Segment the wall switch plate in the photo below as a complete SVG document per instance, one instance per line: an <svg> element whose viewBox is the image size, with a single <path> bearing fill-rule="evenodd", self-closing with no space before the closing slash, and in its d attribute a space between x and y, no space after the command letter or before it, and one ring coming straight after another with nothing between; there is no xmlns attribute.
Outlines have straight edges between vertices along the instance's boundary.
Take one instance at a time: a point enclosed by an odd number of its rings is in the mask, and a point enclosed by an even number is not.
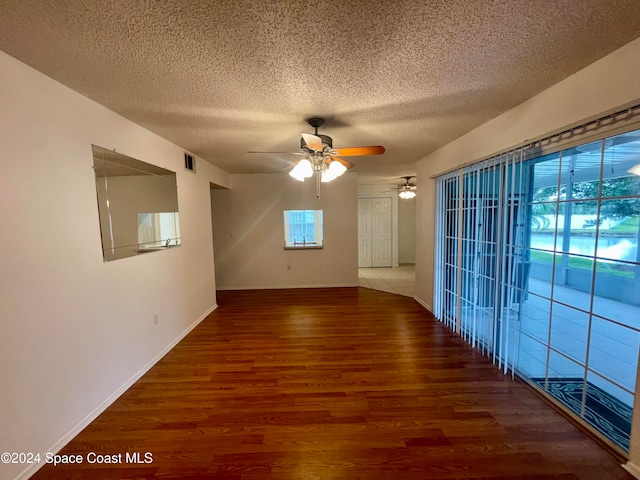
<svg viewBox="0 0 640 480"><path fill-rule="evenodd" d="M158 325L159 323L159 315L158 313L154 313L153 316L153 323L154 325Z"/></svg>

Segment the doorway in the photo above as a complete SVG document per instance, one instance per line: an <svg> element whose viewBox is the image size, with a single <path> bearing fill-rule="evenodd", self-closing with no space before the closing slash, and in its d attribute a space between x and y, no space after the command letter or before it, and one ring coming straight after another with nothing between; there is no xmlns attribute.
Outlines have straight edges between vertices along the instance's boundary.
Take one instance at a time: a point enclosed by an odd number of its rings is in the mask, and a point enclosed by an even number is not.
<svg viewBox="0 0 640 480"><path fill-rule="evenodd" d="M392 197L374 197L372 198L358 198L358 267L393 267L392 205Z"/></svg>

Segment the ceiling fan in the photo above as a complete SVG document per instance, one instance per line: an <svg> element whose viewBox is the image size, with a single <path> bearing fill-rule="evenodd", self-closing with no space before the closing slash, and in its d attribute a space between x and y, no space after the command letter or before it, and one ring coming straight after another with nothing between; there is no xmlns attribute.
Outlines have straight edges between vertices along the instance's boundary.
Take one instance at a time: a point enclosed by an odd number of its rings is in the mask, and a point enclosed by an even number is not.
<svg viewBox="0 0 640 480"><path fill-rule="evenodd" d="M355 147L333 148L333 141L331 137L318 133L318 128L324 124L324 118L315 117L308 119L309 125L315 129L315 134L301 133L300 147L303 152L261 152L251 151L247 153L282 153L302 155L307 157L295 163L289 174L297 180L303 181L315 174L317 185L317 197L320 198L320 182L329 182L341 175L348 169L355 165L339 157L346 156L362 156L384 154L385 148L381 146L371 146Z"/></svg>
<svg viewBox="0 0 640 480"><path fill-rule="evenodd" d="M405 199L410 199L416 197L417 188L417 184L410 182L412 176L404 176L405 183L392 191L397 191L400 198Z"/></svg>

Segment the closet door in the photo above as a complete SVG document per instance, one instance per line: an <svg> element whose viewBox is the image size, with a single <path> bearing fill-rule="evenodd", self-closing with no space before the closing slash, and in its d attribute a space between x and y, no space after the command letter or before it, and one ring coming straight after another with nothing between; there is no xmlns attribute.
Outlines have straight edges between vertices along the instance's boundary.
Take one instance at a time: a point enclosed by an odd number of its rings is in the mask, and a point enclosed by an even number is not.
<svg viewBox="0 0 640 480"><path fill-rule="evenodd" d="M372 266L371 247L371 199L358 199L358 266L359 268Z"/></svg>
<svg viewBox="0 0 640 480"><path fill-rule="evenodd" d="M392 223L391 219L392 203L392 199L385 197L383 198L372 198L372 218L371 222L372 240L372 267L392 267Z"/></svg>
<svg viewBox="0 0 640 480"><path fill-rule="evenodd" d="M362 198L358 200L359 204L358 212L359 254L358 268L367 267L392 267L392 199L388 197L375 198Z"/></svg>

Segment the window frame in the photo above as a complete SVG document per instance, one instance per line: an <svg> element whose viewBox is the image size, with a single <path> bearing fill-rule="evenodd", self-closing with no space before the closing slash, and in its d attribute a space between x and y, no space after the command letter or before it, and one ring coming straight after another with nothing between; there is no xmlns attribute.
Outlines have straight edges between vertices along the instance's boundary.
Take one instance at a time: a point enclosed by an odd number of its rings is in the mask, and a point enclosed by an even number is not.
<svg viewBox="0 0 640 480"><path fill-rule="evenodd" d="M323 225L323 210L284 210L283 213L284 229L284 250L321 249L324 247ZM314 242L309 242L299 243L290 241L291 226L291 213L297 213L300 212L313 212ZM309 222L303 222L306 226Z"/></svg>

